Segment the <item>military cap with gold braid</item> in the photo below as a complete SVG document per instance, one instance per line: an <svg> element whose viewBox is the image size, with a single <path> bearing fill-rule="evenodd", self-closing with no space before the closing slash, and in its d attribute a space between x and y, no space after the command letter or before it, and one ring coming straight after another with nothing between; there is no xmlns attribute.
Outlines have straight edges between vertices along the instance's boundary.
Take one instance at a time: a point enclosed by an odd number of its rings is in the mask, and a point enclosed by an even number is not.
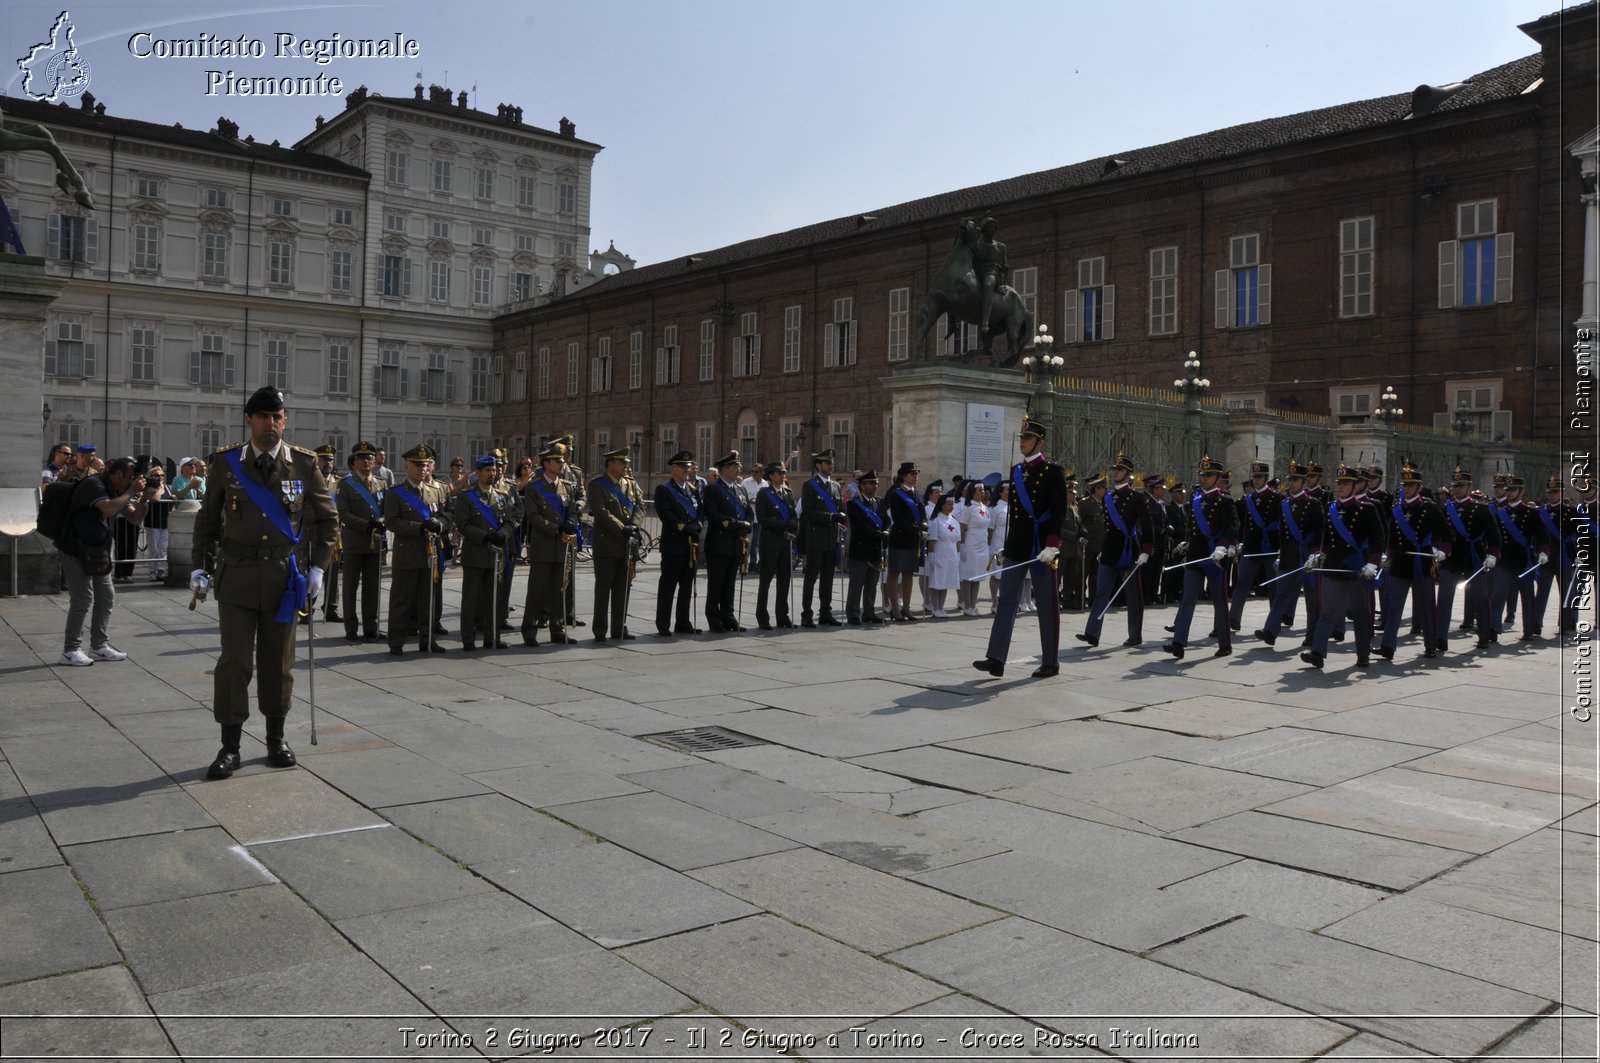
<svg viewBox="0 0 1600 1063"><path fill-rule="evenodd" d="M686 450L680 450L672 455L668 462L669 465L678 465L689 466L694 463L694 457L693 453Z"/></svg>
<svg viewBox="0 0 1600 1063"><path fill-rule="evenodd" d="M543 449L539 455L540 461L550 460L565 461L566 457L566 451L565 447L558 443L551 443Z"/></svg>
<svg viewBox="0 0 1600 1063"><path fill-rule="evenodd" d="M362 440L357 443L352 449L350 453L350 457L371 456L375 457L377 453L376 447L370 441Z"/></svg>
<svg viewBox="0 0 1600 1063"><path fill-rule="evenodd" d="M1402 485L1421 485L1424 481L1420 471L1410 457L1402 459L1401 480Z"/></svg>
<svg viewBox="0 0 1600 1063"><path fill-rule="evenodd" d="M614 461L624 461L628 459L630 455L627 447L621 447L603 454L602 459L607 462Z"/></svg>
<svg viewBox="0 0 1600 1063"><path fill-rule="evenodd" d="M1552 474L1547 478L1546 485L1547 492L1564 492L1565 486L1559 477Z"/></svg>
<svg viewBox="0 0 1600 1063"><path fill-rule="evenodd" d="M1202 475L1210 474L1215 475L1220 475L1224 470L1221 462L1207 454L1202 457L1198 467L1198 472Z"/></svg>
<svg viewBox="0 0 1600 1063"><path fill-rule="evenodd" d="M401 455L404 461L415 463L423 463L436 460L437 456L435 451L424 443L418 445Z"/></svg>
<svg viewBox="0 0 1600 1063"><path fill-rule="evenodd" d="M1336 481L1342 483L1352 483L1359 482L1365 479L1365 473L1360 466L1353 466L1342 463L1337 467L1336 476Z"/></svg>
<svg viewBox="0 0 1600 1063"><path fill-rule="evenodd" d="M1290 478L1305 478L1310 474L1310 470L1307 465L1297 460L1291 459L1288 466L1288 470L1286 475Z"/></svg>
<svg viewBox="0 0 1600 1063"><path fill-rule="evenodd" d="M1133 472L1135 468L1134 464L1125 452L1119 450L1112 467L1115 469L1121 469L1129 472Z"/></svg>
<svg viewBox="0 0 1600 1063"><path fill-rule="evenodd" d="M1030 414L1025 413L1019 435L1023 437L1030 436L1043 440L1046 436L1045 426L1040 422L1032 418Z"/></svg>
<svg viewBox="0 0 1600 1063"><path fill-rule="evenodd" d="M1474 482L1472 475L1465 470L1461 465L1456 465L1452 472L1451 479L1452 486L1459 485L1472 485Z"/></svg>
<svg viewBox="0 0 1600 1063"><path fill-rule="evenodd" d="M315 453L320 456L328 457L332 457L336 455L336 451L331 442L320 445L315 449Z"/></svg>
<svg viewBox="0 0 1600 1063"><path fill-rule="evenodd" d="M1257 475L1270 475L1270 468L1268 463L1258 460L1252 460L1250 464L1250 475L1253 477Z"/></svg>

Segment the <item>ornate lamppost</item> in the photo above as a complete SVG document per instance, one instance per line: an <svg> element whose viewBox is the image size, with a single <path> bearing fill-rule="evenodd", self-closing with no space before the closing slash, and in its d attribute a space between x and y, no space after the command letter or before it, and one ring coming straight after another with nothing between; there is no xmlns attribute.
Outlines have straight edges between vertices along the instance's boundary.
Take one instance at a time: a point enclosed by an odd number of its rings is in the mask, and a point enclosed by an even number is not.
<svg viewBox="0 0 1600 1063"><path fill-rule="evenodd" d="M1186 430L1185 439L1188 460L1187 467L1191 470L1197 467L1199 462L1201 399L1211 386L1210 380L1201 376L1201 363L1197 352L1191 350L1183 364L1185 375L1175 380L1173 386L1182 393L1184 398Z"/></svg>
<svg viewBox="0 0 1600 1063"><path fill-rule="evenodd" d="M1038 354L1025 356L1022 361L1028 381L1033 383L1033 371L1035 367L1039 369L1044 389L1049 391L1053 384L1053 378L1064 364L1064 357L1052 355L1054 337L1050 334L1048 325L1040 324L1034 338L1034 347Z"/></svg>
<svg viewBox="0 0 1600 1063"><path fill-rule="evenodd" d="M1406 412L1398 405L1399 397L1391 386L1386 386L1379 399L1379 407L1372 416L1387 426L1390 436L1389 456L1393 455L1397 438L1397 422ZM1396 484L1398 480L1397 476L1389 479L1390 484ZM1389 474L1388 469L1390 462L1386 460L1386 478Z"/></svg>

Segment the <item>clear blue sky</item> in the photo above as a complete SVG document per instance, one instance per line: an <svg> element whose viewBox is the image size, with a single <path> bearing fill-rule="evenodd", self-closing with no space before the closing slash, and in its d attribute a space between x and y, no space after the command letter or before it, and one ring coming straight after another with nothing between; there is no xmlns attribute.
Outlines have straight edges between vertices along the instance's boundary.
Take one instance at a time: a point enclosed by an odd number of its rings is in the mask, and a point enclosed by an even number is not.
<svg viewBox="0 0 1600 1063"><path fill-rule="evenodd" d="M1221 2L1041 0L986 4L925 0L809 0L804 5L716 0L400 1L378 4L128 3L124 0L7 0L0 12L0 89L20 95L16 59L45 36L66 2L91 71L90 91L115 115L210 129L223 114L261 141L295 142L343 100L206 96L206 69L231 69L248 76L327 74L386 95L408 95L417 78L475 92L476 106L519 105L527 122L553 129L564 115L577 123L578 136L606 145L593 170L592 244L611 242L646 263L935 193L1114 153L1248 121L1459 80L1537 50L1515 26L1569 5L1571 0L1348 0L1326 5L1263 0ZM420 59L338 59L327 65L271 57L276 32L375 38L401 33L420 42ZM267 42L267 59L134 59L128 39L142 29L160 38L246 35ZM979 10L997 23L992 31L967 28Z"/></svg>

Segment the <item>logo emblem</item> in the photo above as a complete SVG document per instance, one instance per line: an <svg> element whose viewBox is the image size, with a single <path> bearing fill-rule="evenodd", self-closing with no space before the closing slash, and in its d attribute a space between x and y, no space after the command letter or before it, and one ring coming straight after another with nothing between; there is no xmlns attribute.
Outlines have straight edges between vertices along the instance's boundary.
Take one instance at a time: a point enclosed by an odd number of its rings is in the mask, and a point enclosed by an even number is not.
<svg viewBox="0 0 1600 1063"><path fill-rule="evenodd" d="M30 99L46 102L57 102L83 93L90 83L90 66L72 42L75 29L68 11L63 10L52 26L48 40L35 45L16 62L23 73L22 91Z"/></svg>

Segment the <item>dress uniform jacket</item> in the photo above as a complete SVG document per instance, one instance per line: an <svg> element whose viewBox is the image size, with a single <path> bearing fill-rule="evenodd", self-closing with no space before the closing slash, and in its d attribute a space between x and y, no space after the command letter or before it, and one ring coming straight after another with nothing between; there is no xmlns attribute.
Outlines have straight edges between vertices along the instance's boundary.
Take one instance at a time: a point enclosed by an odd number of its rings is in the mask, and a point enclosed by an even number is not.
<svg viewBox="0 0 1600 1063"><path fill-rule="evenodd" d="M506 531L508 539L514 525L510 518L511 507L508 499L493 488L484 489L475 485L454 498L454 520L462 538L460 562L463 568L492 569L496 566L496 554L503 549L487 541L490 533L497 530ZM495 527L478 507L475 497L494 514L499 526Z"/></svg>
<svg viewBox="0 0 1600 1063"><path fill-rule="evenodd" d="M1432 578L1434 562L1430 556L1417 556L1437 548L1449 556L1455 536L1441 508L1433 501L1419 494L1414 499L1402 500L1391 505L1388 526L1387 551L1389 558L1388 577L1407 581Z"/></svg>
<svg viewBox="0 0 1600 1063"><path fill-rule="evenodd" d="M889 493L884 503L883 511L888 519L890 534L888 545L892 550L919 550L927 529L926 516L919 501L905 487L894 487Z"/></svg>
<svg viewBox="0 0 1600 1063"><path fill-rule="evenodd" d="M819 557L832 554L839 541L838 527L840 522L835 519L835 514L842 514L841 490L837 482L813 476L803 483L801 494L801 517L806 556Z"/></svg>
<svg viewBox="0 0 1600 1063"><path fill-rule="evenodd" d="M1258 491L1252 488L1238 501L1238 514L1243 554L1254 554L1277 550L1281 545L1281 504L1284 497L1270 487Z"/></svg>
<svg viewBox="0 0 1600 1063"><path fill-rule="evenodd" d="M569 534L575 534L580 512L573 500L570 485L563 479L551 483L545 476L537 476L522 492L524 516L529 533L527 548L530 565L564 563L569 546L563 538L563 524Z"/></svg>
<svg viewBox="0 0 1600 1063"><path fill-rule="evenodd" d="M595 587L594 635L598 640L612 635L622 637L625 633L628 549L632 531L637 525L638 511L628 498L623 486L606 475L601 475L590 482L587 493L587 508L593 519Z"/></svg>
<svg viewBox="0 0 1600 1063"><path fill-rule="evenodd" d="M1454 546L1442 567L1462 577L1470 576L1478 571L1487 555L1500 559L1502 542L1501 527L1492 507L1469 497L1461 501L1449 498L1441 508L1454 536Z"/></svg>
<svg viewBox="0 0 1600 1063"><path fill-rule="evenodd" d="M716 483L709 485L704 498L704 511L707 528L707 557L739 558L744 548L743 543L751 529L740 525L753 525L754 515L750 500L741 485L718 479Z"/></svg>
<svg viewBox="0 0 1600 1063"><path fill-rule="evenodd" d="M687 559L691 552L691 542L698 542L701 529L701 500L692 480L686 480L681 488L670 478L655 487L654 496L655 512L660 521L659 551L663 558Z"/></svg>
<svg viewBox="0 0 1600 1063"><path fill-rule="evenodd" d="M382 500L386 485L374 477L362 477L352 474L341 479L336 492L336 500L342 536L342 552L346 555L374 555L382 552L378 533L382 523ZM379 507L376 512L357 488L358 483L367 490Z"/></svg>
<svg viewBox="0 0 1600 1063"><path fill-rule="evenodd" d="M857 495L846 507L850 530L849 545L849 561L859 561L875 567L884 563L886 544L890 535L889 522L880 510L881 502Z"/></svg>
<svg viewBox="0 0 1600 1063"><path fill-rule="evenodd" d="M1011 472L1012 494L1004 554L1010 560L1019 561L1034 558L1044 546L1060 547L1062 521L1066 504L1065 473L1059 464L1046 460L1015 464Z"/></svg>
<svg viewBox="0 0 1600 1063"><path fill-rule="evenodd" d="M413 487L409 481L401 481L385 493L383 500L383 522L393 537L391 566L396 569L426 569L428 565L428 549L424 539L421 515L401 498L400 488L411 491L426 504L433 515L443 526L439 539L450 531L452 524L450 491L444 484L429 480Z"/></svg>
<svg viewBox="0 0 1600 1063"><path fill-rule="evenodd" d="M1135 558L1139 553L1150 554L1154 553L1156 515L1152 511L1152 500L1143 492L1134 490L1130 482L1126 482L1107 493L1104 500L1105 526L1097 563L1119 571L1125 571L1134 565ZM1115 516L1111 511L1115 507Z"/></svg>

